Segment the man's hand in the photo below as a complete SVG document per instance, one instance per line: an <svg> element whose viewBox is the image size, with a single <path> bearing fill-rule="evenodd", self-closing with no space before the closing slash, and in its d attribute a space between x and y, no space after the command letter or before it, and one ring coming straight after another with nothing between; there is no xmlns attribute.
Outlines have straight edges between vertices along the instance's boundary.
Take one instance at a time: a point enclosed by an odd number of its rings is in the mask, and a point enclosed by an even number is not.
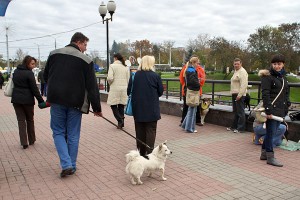
<svg viewBox="0 0 300 200"><path fill-rule="evenodd" d="M272 119L273 117L273 115L271 113L270 115L266 115L267 120L268 119Z"/></svg>
<svg viewBox="0 0 300 200"><path fill-rule="evenodd" d="M102 114L102 112L94 112L94 116L100 117L104 116Z"/></svg>
<svg viewBox="0 0 300 200"><path fill-rule="evenodd" d="M236 99L236 101L238 101L242 98L238 96L237 96Z"/></svg>

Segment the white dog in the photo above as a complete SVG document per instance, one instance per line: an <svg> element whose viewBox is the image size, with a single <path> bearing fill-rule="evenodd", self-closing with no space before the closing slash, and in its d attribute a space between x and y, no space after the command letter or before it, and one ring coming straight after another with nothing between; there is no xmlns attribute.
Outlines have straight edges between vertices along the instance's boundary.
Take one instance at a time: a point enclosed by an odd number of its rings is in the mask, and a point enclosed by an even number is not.
<svg viewBox="0 0 300 200"><path fill-rule="evenodd" d="M168 148L166 144L167 140L165 142L159 145L155 148L153 149L152 153L147 155L149 159L145 158L146 157L140 156L139 150L133 150L126 154L126 160L127 164L126 169L126 173L130 175L132 185L140 184L144 184L143 183L140 179L143 174L144 170L145 171L149 172L148 176L151 176L151 172L157 169L161 170L161 177L163 181L168 180L164 177L165 167L165 163L168 155L172 154L172 153Z"/></svg>

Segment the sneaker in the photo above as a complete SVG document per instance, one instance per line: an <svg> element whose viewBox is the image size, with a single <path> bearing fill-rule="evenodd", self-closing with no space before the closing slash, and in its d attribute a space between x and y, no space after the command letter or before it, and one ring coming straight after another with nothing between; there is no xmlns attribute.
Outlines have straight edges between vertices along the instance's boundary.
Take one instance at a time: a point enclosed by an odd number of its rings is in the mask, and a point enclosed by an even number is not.
<svg viewBox="0 0 300 200"><path fill-rule="evenodd" d="M194 133L197 133L197 130L194 130Z"/></svg>
<svg viewBox="0 0 300 200"><path fill-rule="evenodd" d="M230 127L229 127L225 130L230 131L234 131L234 129Z"/></svg>
<svg viewBox="0 0 300 200"><path fill-rule="evenodd" d="M237 133L242 133L238 130L236 129L232 132Z"/></svg>

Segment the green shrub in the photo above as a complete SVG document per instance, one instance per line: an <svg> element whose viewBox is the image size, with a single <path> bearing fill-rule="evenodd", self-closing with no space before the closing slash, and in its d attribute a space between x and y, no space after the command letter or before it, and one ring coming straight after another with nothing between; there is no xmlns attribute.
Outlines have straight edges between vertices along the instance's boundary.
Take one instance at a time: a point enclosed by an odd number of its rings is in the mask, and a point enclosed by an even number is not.
<svg viewBox="0 0 300 200"><path fill-rule="evenodd" d="M177 77L181 74L180 73L179 71L175 71L174 74L175 77Z"/></svg>
<svg viewBox="0 0 300 200"><path fill-rule="evenodd" d="M156 73L161 77L162 73L161 71L157 71Z"/></svg>

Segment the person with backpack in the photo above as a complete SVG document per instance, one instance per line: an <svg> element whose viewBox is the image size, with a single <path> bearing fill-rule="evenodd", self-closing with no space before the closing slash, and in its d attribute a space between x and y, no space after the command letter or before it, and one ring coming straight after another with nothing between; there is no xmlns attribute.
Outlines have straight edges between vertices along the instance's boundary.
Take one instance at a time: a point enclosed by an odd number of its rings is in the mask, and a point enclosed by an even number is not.
<svg viewBox="0 0 300 200"><path fill-rule="evenodd" d="M180 75L179 77L182 88L183 104L182 116L181 117L180 126L181 126L185 118L188 111L188 107L186 103L186 99L185 86L186 82L185 81L184 71L185 73L187 65L184 65L181 70ZM202 94L202 88L205 83L206 77L205 71L203 67L200 65L200 61L197 55L192 55L190 59L193 58L193 57L198 59L196 68L195 66L195 71L196 69L198 76L198 78L200 85L199 95L201 98ZM203 124L201 124L201 113L200 115L201 109L199 104L196 109L196 125L203 126Z"/></svg>
<svg viewBox="0 0 300 200"><path fill-rule="evenodd" d="M196 70L199 60L197 57L191 57L190 61L188 63L187 61L186 67L187 66L183 76L185 77L185 85L184 90L185 94L187 94L187 90L198 91L199 93L200 87L200 82L199 84L198 74ZM181 127L190 133L197 133L197 131L195 128L196 120L196 116L197 106L188 106L188 110L186 115L182 123Z"/></svg>

